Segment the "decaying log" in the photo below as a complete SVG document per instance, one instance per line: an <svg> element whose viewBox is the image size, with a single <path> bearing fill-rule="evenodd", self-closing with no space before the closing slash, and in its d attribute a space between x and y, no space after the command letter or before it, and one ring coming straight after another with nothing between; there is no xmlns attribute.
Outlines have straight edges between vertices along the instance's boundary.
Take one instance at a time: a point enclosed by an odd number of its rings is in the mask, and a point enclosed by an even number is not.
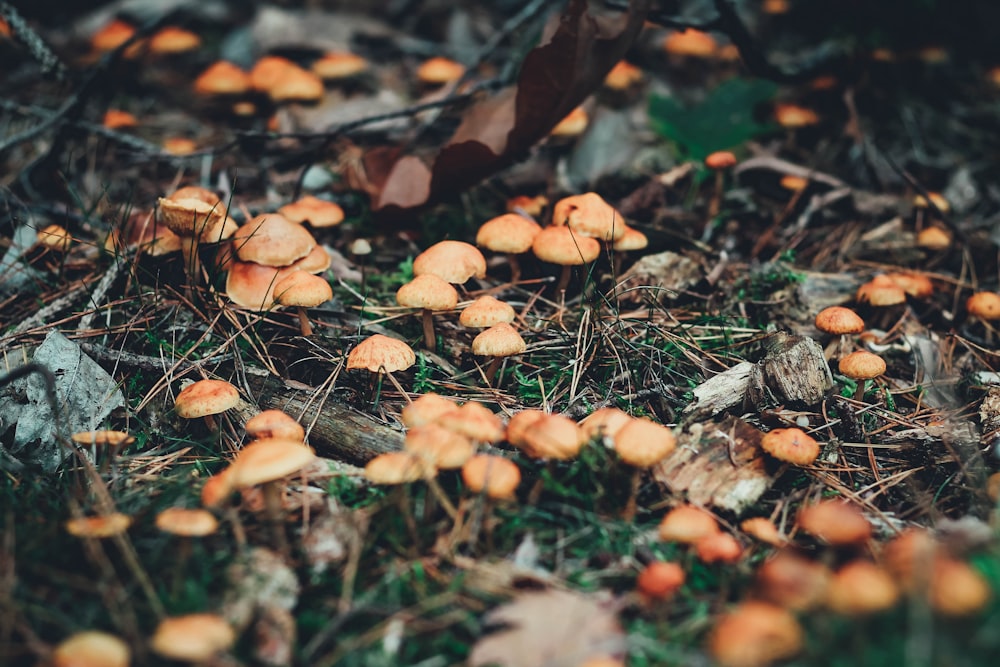
<svg viewBox="0 0 1000 667"><path fill-rule="evenodd" d="M749 403L758 408L768 402L817 405L833 386L833 379L822 348L815 340L807 337L778 333L768 342L766 356L751 371L746 398Z"/></svg>
<svg viewBox="0 0 1000 667"><path fill-rule="evenodd" d="M683 410L685 424L700 419L713 416L725 410L741 405L744 401L751 375L755 367L751 362L741 362L727 370L712 377L693 389L694 400Z"/></svg>
<svg viewBox="0 0 1000 667"><path fill-rule="evenodd" d="M669 457L653 469L653 477L676 495L685 495L689 502L732 512L738 515L756 503L776 479L775 473L781 466L768 459L759 446L763 433L737 417L729 417L720 422L696 423L678 437L678 447Z"/></svg>
<svg viewBox="0 0 1000 667"><path fill-rule="evenodd" d="M291 388L274 376L247 373L247 382L254 391L261 409L280 409L294 416L304 415L300 421L305 425L316 420L309 434L309 443L320 456L343 461L356 465L362 465L379 454L402 449L403 433L331 397L323 401L308 391Z"/></svg>

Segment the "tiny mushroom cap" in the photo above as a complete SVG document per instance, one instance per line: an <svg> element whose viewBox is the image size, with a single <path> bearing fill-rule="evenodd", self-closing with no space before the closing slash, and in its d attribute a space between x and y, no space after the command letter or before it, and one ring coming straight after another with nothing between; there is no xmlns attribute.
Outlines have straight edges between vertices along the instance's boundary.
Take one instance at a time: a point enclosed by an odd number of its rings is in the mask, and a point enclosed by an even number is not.
<svg viewBox="0 0 1000 667"><path fill-rule="evenodd" d="M297 67L293 62L284 57L269 55L258 59L249 72L251 86L256 90L265 93L291 69Z"/></svg>
<svg viewBox="0 0 1000 667"><path fill-rule="evenodd" d="M506 204L506 208L508 212L515 212L522 211L528 215L535 217L539 216L548 203L548 198L543 195L538 195L533 197L525 195L518 195L509 199Z"/></svg>
<svg viewBox="0 0 1000 667"><path fill-rule="evenodd" d="M621 409L612 407L604 407L595 411L580 421L580 427L585 440L590 441L599 435L605 438L613 439L622 428L634 419Z"/></svg>
<svg viewBox="0 0 1000 667"><path fill-rule="evenodd" d="M571 111L556 124L550 132L550 136L559 137L575 137L581 135L586 129L589 122L589 117L584 107L578 106Z"/></svg>
<svg viewBox="0 0 1000 667"><path fill-rule="evenodd" d="M881 562L892 575L903 590L910 592L918 591L925 592L931 579L932 568L941 551L941 547L930 531L924 528L910 527L901 532L882 547Z"/></svg>
<svg viewBox="0 0 1000 667"><path fill-rule="evenodd" d="M131 652L126 642L117 636L105 632L89 630L76 633L59 643L53 651L51 659L51 667L129 667L131 659Z"/></svg>
<svg viewBox="0 0 1000 667"><path fill-rule="evenodd" d="M320 305L333 298L332 288L326 279L305 271L293 271L276 282L273 292L276 301L279 305L306 308L312 308Z"/></svg>
<svg viewBox="0 0 1000 667"><path fill-rule="evenodd" d="M205 507L214 508L219 507L236 490L234 484L233 468L231 466L224 469L218 473L208 478L202 488L200 496L201 502Z"/></svg>
<svg viewBox="0 0 1000 667"><path fill-rule="evenodd" d="M679 505L666 514L658 526L658 533L661 540L668 542L676 542L694 544L705 537L720 531L718 523L714 516L703 510L693 505Z"/></svg>
<svg viewBox="0 0 1000 667"><path fill-rule="evenodd" d="M608 89L623 91L642 80L643 74L641 69L625 60L621 60L609 71L604 80L604 84Z"/></svg>
<svg viewBox="0 0 1000 667"><path fill-rule="evenodd" d="M654 466L668 456L676 447L676 439L672 431L667 427L645 418L633 419L619 429L613 439L615 450L621 460L631 466L639 468L648 468Z"/></svg>
<svg viewBox="0 0 1000 667"><path fill-rule="evenodd" d="M790 174L782 176L779 182L782 188L792 192L800 192L806 189L809 185L809 181L807 178Z"/></svg>
<svg viewBox="0 0 1000 667"><path fill-rule="evenodd" d="M930 586L930 605L936 612L945 616L965 616L979 612L989 603L992 597L992 590L986 578L966 562L946 557L935 559Z"/></svg>
<svg viewBox="0 0 1000 667"><path fill-rule="evenodd" d="M236 633L227 621L217 614L205 613L196 613L183 616L165 618L159 624L151 641L151 647L154 653L166 658L191 663L205 663L218 654L231 648L236 639Z"/></svg>
<svg viewBox="0 0 1000 667"><path fill-rule="evenodd" d="M459 321L463 326L471 328L488 328L497 324L513 322L516 317L516 313L512 306L489 295L483 295L475 300L460 313Z"/></svg>
<svg viewBox="0 0 1000 667"><path fill-rule="evenodd" d="M820 448L817 441L800 429L793 427L775 429L765 434L761 439L761 448L775 458L800 466L811 465L820 454Z"/></svg>
<svg viewBox="0 0 1000 667"><path fill-rule="evenodd" d="M305 431L301 424L285 412L275 409L270 409L261 412L249 419L244 426L248 436L253 439L272 438L279 438L289 440L303 441L305 437Z"/></svg>
<svg viewBox="0 0 1000 667"><path fill-rule="evenodd" d="M295 201L279 208L278 212L291 222L298 224L308 222L315 228L336 226L343 222L345 215L343 210L338 204L318 198L312 195L306 195Z"/></svg>
<svg viewBox="0 0 1000 667"><path fill-rule="evenodd" d="M332 263L332 259L330 255L322 246L317 244L306 256L292 264L289 268L307 272L315 275L319 275L328 269Z"/></svg>
<svg viewBox="0 0 1000 667"><path fill-rule="evenodd" d="M398 485L418 481L435 475L436 469L413 453L406 451L382 453L369 461L364 468L364 476L371 483L384 485Z"/></svg>
<svg viewBox="0 0 1000 667"><path fill-rule="evenodd" d="M95 51L104 52L114 50L123 44L135 34L135 29L133 25L125 21L116 18L105 25L92 35L90 42L92 47Z"/></svg>
<svg viewBox="0 0 1000 667"><path fill-rule="evenodd" d="M232 480L234 487L241 489L278 480L301 470L315 459L315 454L312 449L298 440L278 438L265 438L252 441L239 451L232 465Z"/></svg>
<svg viewBox="0 0 1000 667"><path fill-rule="evenodd" d="M416 75L418 80L424 84L435 85L450 83L459 79L465 74L465 66L457 62L441 56L436 56L425 61L417 68Z"/></svg>
<svg viewBox="0 0 1000 667"><path fill-rule="evenodd" d="M838 365L839 372L845 376L857 380L865 380L877 377L886 371L886 363L880 356L864 350L860 350L851 353L841 359Z"/></svg>
<svg viewBox="0 0 1000 667"><path fill-rule="evenodd" d="M978 292L971 295L966 302L966 308L969 315L984 320L990 321L1000 319L1000 294L993 292Z"/></svg>
<svg viewBox="0 0 1000 667"><path fill-rule="evenodd" d="M486 221L479 229L476 236L476 244L492 251L513 254L518 254L526 252L531 249L534 238L541 231L541 227L534 221L516 213L507 213Z"/></svg>
<svg viewBox="0 0 1000 667"><path fill-rule="evenodd" d="M626 222L622 214L609 204L597 193L588 192L578 195L570 196L557 201L553 209L552 224L556 226L566 225L578 234L604 241L617 241L626 231Z"/></svg>
<svg viewBox="0 0 1000 667"><path fill-rule="evenodd" d="M306 229L290 221L280 214L264 214L256 217L240 227L232 237L239 260L275 267L287 266L304 257L316 246L316 241Z"/></svg>
<svg viewBox="0 0 1000 667"><path fill-rule="evenodd" d="M463 284L471 278L483 278L486 274L486 264L485 259L481 252L473 245L459 241L446 240L434 244L415 258L413 264L413 272L416 277L425 274L433 274L450 283L457 284Z"/></svg>
<svg viewBox="0 0 1000 667"><path fill-rule="evenodd" d="M288 69L267 91L268 96L274 103L291 102L316 102L322 99L325 91L322 79L317 75L296 65Z"/></svg>
<svg viewBox="0 0 1000 667"><path fill-rule="evenodd" d="M695 549L698 559L706 563L722 562L727 563L735 563L743 556L743 548L735 537L728 533L721 531L704 536L695 543Z"/></svg>
<svg viewBox="0 0 1000 667"><path fill-rule="evenodd" d="M926 275L913 272L892 272L885 275L889 279L901 288L909 295L919 299L928 298L934 293L934 287L932 281Z"/></svg>
<svg viewBox="0 0 1000 667"><path fill-rule="evenodd" d="M455 309L458 302L458 292L450 283L434 274L427 273L416 277L411 281L401 286L396 293L397 303L401 306L411 308L419 308L432 311L442 311Z"/></svg>
<svg viewBox="0 0 1000 667"><path fill-rule="evenodd" d="M861 285L854 296L857 301L863 303L867 302L873 306L882 307L906 303L906 292L890 278L884 275L877 275L871 280Z"/></svg>
<svg viewBox="0 0 1000 667"><path fill-rule="evenodd" d="M149 53L160 55L169 55L189 52L195 50L201 46L201 39L196 33L176 26L164 26L149 39Z"/></svg>
<svg viewBox="0 0 1000 667"><path fill-rule="evenodd" d="M468 401L456 410L446 413L438 418L437 423L446 428L478 442L497 443L505 438L505 428L499 416L480 403L473 401Z"/></svg>
<svg viewBox="0 0 1000 667"><path fill-rule="evenodd" d="M526 409L513 414L508 421L506 432L506 439L510 444L519 449L524 449L527 447L526 442L527 435L538 420L546 416L545 412L535 409Z"/></svg>
<svg viewBox="0 0 1000 667"><path fill-rule="evenodd" d="M226 295L235 305L245 308L256 310L267 310L275 306L274 291L276 284L295 270L288 268L279 268L261 265L254 262L231 261L227 266Z"/></svg>
<svg viewBox="0 0 1000 667"><path fill-rule="evenodd" d="M174 155L190 155L198 150L198 145L194 140L184 137L169 137L162 142L162 147L165 152Z"/></svg>
<svg viewBox="0 0 1000 667"><path fill-rule="evenodd" d="M663 600L668 599L685 584L686 576L684 570L678 563L657 560L650 563L641 571L636 581L636 589L644 598L654 600Z"/></svg>
<svg viewBox="0 0 1000 667"><path fill-rule="evenodd" d="M484 493L491 499L503 500L512 499L521 480L520 470L515 463L499 456L483 454L471 457L462 467L462 478L465 484L472 493Z"/></svg>
<svg viewBox="0 0 1000 667"><path fill-rule="evenodd" d="M472 352L477 355L496 357L504 357L513 356L523 353L526 349L526 343L517 331L509 324L502 322L483 331L474 338L472 344Z"/></svg>
<svg viewBox="0 0 1000 667"><path fill-rule="evenodd" d="M825 602L827 589L832 576L831 571L822 563L808 559L789 549L782 549L766 560L758 569L755 576L755 594L765 600L794 611L807 611L816 608Z"/></svg>
<svg viewBox="0 0 1000 667"><path fill-rule="evenodd" d="M213 514L203 509L169 508L156 515L155 526L161 531L185 537L199 537L215 533L218 528L218 522Z"/></svg>
<svg viewBox="0 0 1000 667"><path fill-rule="evenodd" d="M107 538L123 533L128 529L132 522L132 517L118 512L114 512L109 514L86 517L78 517L67 521L65 527L68 533L76 537L89 538Z"/></svg>
<svg viewBox="0 0 1000 667"><path fill-rule="evenodd" d="M797 524L802 530L831 545L847 545L866 541L871 536L872 526L857 507L837 499L829 499L802 508L797 514Z"/></svg>
<svg viewBox="0 0 1000 667"><path fill-rule="evenodd" d="M840 306L833 306L822 309L816 316L815 321L816 328L823 332L837 335L861 333L865 327L863 319L854 311L848 308Z"/></svg>
<svg viewBox="0 0 1000 667"><path fill-rule="evenodd" d="M471 440L465 436L436 423L430 423L419 426L415 426L407 432L404 443L404 449L422 458L430 465L443 470L460 468L474 454L475 450Z"/></svg>
<svg viewBox="0 0 1000 667"><path fill-rule="evenodd" d="M757 540L773 546L782 546L787 542L787 538L780 532L774 522L764 517L752 517L741 522L740 528L743 532Z"/></svg>
<svg viewBox="0 0 1000 667"><path fill-rule="evenodd" d="M537 257L544 261L564 266L580 265L592 262L600 256L601 248L600 243L595 239L574 232L570 227L562 225L553 225L543 229L535 238L532 244L532 250Z"/></svg>
<svg viewBox="0 0 1000 667"><path fill-rule="evenodd" d="M185 419L193 419L221 413L234 407L239 403L240 398L238 390L231 383L221 380L206 379L192 383L179 392L175 400L174 408L177 415Z"/></svg>
<svg viewBox="0 0 1000 667"><path fill-rule="evenodd" d="M712 170L724 170L732 167L737 164L737 158L731 151L717 151L708 155L704 160L705 166Z"/></svg>
<svg viewBox="0 0 1000 667"><path fill-rule="evenodd" d="M708 643L708 652L721 667L765 667L783 659L790 658L801 651L804 641L802 628L792 613L782 608L765 602L750 600L741 603L721 618L709 634Z"/></svg>
<svg viewBox="0 0 1000 667"><path fill-rule="evenodd" d="M648 246L648 237L642 232L631 227L626 226L624 232L621 237L613 242L612 249L618 252L626 252L643 249Z"/></svg>
<svg viewBox="0 0 1000 667"><path fill-rule="evenodd" d="M894 606L900 596L900 591L890 575L883 569L871 562L862 560L855 560L844 566L834 574L827 589L826 604L835 613L847 616L862 616L886 610Z"/></svg>
<svg viewBox="0 0 1000 667"><path fill-rule="evenodd" d="M818 114L813 110L793 104L782 103L776 105L774 109L774 115L779 125L785 128L798 128L817 124L819 120Z"/></svg>
<svg viewBox="0 0 1000 667"><path fill-rule="evenodd" d="M416 356L412 348L404 342L381 334L375 334L357 344L348 355L346 369L365 369L373 373L382 371L391 372L404 370L416 363Z"/></svg>
<svg viewBox="0 0 1000 667"><path fill-rule="evenodd" d="M331 51L326 53L312 63L311 70L325 80L334 80L345 79L356 76L368 69L369 65L368 61L360 55L344 51Z"/></svg>
<svg viewBox="0 0 1000 667"><path fill-rule="evenodd" d="M433 422L446 413L457 410L459 406L454 400L435 393L425 393L404 407L401 412L401 421L405 427L410 428Z"/></svg>
<svg viewBox="0 0 1000 667"><path fill-rule="evenodd" d="M238 66L228 61L217 61L204 70L195 80L194 85L195 92L202 95L240 95L247 92L250 88L250 76Z"/></svg>
<svg viewBox="0 0 1000 667"><path fill-rule="evenodd" d="M69 247L73 238L67 229L57 224L51 224L37 231L36 236L36 242L40 245L50 249L65 252Z"/></svg>
<svg viewBox="0 0 1000 667"><path fill-rule="evenodd" d="M563 415L555 414L545 414L529 426L523 436L523 442L519 444L510 439L509 432L508 437L511 444L525 452L530 457L563 460L573 459L577 455L584 442L579 428L573 420Z"/></svg>
<svg viewBox="0 0 1000 667"><path fill-rule="evenodd" d="M118 129L138 126L138 119L132 114L126 111L118 109L108 109L102 119L102 124L109 129Z"/></svg>
<svg viewBox="0 0 1000 667"><path fill-rule="evenodd" d="M707 58L714 56L719 48L716 41L709 33L691 28L672 32L663 39L663 49L669 54L677 56L689 56Z"/></svg>
<svg viewBox="0 0 1000 667"><path fill-rule="evenodd" d="M914 206L918 208L929 208L928 199L937 209L943 213L948 213L950 210L950 204L944 196L937 192L928 192L928 198L921 194L915 195L913 201Z"/></svg>
<svg viewBox="0 0 1000 667"><path fill-rule="evenodd" d="M72 441L81 445L91 445L111 447L123 447L135 442L135 437L126 432L114 430L97 430L74 433L71 436Z"/></svg>
<svg viewBox="0 0 1000 667"><path fill-rule="evenodd" d="M917 235L917 246L931 250L944 250L950 247L952 243L952 237L950 232L942 227L934 226L929 226L920 230Z"/></svg>

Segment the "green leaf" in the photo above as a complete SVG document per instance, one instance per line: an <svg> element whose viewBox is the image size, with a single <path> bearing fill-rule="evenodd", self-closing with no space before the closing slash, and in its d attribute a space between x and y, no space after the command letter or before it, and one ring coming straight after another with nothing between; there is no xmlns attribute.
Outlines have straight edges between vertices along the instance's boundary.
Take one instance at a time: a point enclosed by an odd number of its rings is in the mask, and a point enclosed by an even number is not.
<svg viewBox="0 0 1000 667"><path fill-rule="evenodd" d="M768 81L736 78L722 83L699 104L688 107L682 105L672 98L660 96L651 96L649 112L653 128L662 136L676 143L680 149L692 159L701 160L714 151L734 148L757 135L773 129L773 125L759 123L754 118L754 110L757 105L772 99L777 89L777 85Z"/></svg>

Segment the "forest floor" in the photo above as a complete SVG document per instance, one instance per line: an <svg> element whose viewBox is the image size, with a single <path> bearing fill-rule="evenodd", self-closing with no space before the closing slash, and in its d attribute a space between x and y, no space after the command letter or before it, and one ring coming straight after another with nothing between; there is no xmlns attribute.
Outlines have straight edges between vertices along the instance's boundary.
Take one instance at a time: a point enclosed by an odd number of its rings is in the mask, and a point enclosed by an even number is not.
<svg viewBox="0 0 1000 667"><path fill-rule="evenodd" d="M968 665L989 664L1000 649L1000 542L996 530L1000 414L998 256L1000 79L989 63L926 43L893 50L861 40L789 72L769 63L810 49L798 27L816 18L795 3L787 13L722 14L697 21L660 15L634 0L629 8L584 3L456 3L386 11L181 3L179 11L111 3L59 25L32 18L25 27L2 4L13 34L0 39L0 227L0 454L0 664L72 665L61 642L93 629L121 639L136 664L173 664L155 635L165 619L198 613L220 615L229 629L194 662L217 665L559 665ZM406 445L403 409L430 392L488 409L503 424L527 409L580 421L602 407L664 426L673 451L637 469L627 464L621 440L591 426L570 455L548 455L514 435L477 436L470 448L515 462L521 482L507 498L491 498L455 468L391 487L366 480L367 462ZM563 290L559 267L523 253L516 274L507 255L483 249L486 273L457 285L457 304L433 315L434 339L427 345L419 309L399 306L396 291L429 269L414 260L442 239L474 244L480 225L507 212L549 226L558 201L583 191L600 194L613 221L641 231L649 245L628 251L595 242L597 259L573 267ZM207 188L218 205L245 243L266 215L309 194L340 206L344 219L332 226L303 225L329 262L318 269L333 294L305 314L314 331L304 336L297 311L272 302L284 269L264 267L256 308L228 295L245 246L215 237L161 255L163 199L185 185ZM331 50L363 55L361 70L320 86L318 101L284 101L264 90L220 96L193 92L195 78L220 57L249 70L263 55L280 55L307 70ZM247 445L247 419L263 409L281 409L301 424L316 458L266 490L252 483L206 502L205 481L223 479ZM486 294L508 303L525 348L496 362L471 350L479 331L459 324L459 311ZM182 419L173 404L185 385L201 378L228 380L239 391L239 405L211 419ZM375 333L409 344L414 363L393 373L348 369L348 354ZM185 538L161 530L156 519L167 508L199 508L205 502L219 523L211 535ZM800 429L819 444L809 463L787 463L764 451L761 438L780 429ZM863 333L839 337L817 330L815 316L829 306L847 306L866 322ZM464 63L466 74L441 86L419 82L418 65L439 54ZM686 542L663 526L669 511L693 505L710 526ZM148 38L176 24L200 38L192 51L159 55ZM886 367L872 379L852 379L838 361L856 349L878 354ZM93 36L115 18L137 30L131 42L101 52ZM113 536L81 536L71 519L129 517ZM69 436L99 428L130 434L121 445L104 448ZM687 31L687 54L664 48L689 23L712 28L711 36ZM583 127L549 131L577 105L584 110ZM619 58L635 66L622 85L604 77ZM814 114L797 128L780 116L791 104ZM736 164L713 172L704 159L731 150ZM802 513L817 506L832 512L829 530ZM871 281L896 302L877 306ZM974 293L995 310L976 315Z"/></svg>

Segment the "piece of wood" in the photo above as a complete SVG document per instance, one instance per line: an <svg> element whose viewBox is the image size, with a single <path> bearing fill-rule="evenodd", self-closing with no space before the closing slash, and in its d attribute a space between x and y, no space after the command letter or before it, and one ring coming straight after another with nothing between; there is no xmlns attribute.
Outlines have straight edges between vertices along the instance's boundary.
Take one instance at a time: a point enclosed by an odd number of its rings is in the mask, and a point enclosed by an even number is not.
<svg viewBox="0 0 1000 667"><path fill-rule="evenodd" d="M816 341L808 337L791 335L779 332L768 341L766 356L752 370L747 391L747 401L757 409L770 404L794 404L810 406L817 405L833 387L833 379L822 348Z"/></svg>
<svg viewBox="0 0 1000 667"><path fill-rule="evenodd" d="M687 431L678 436L678 448L652 470L654 479L668 488L672 494L685 496L689 502L732 512L739 515L758 501L774 482L779 465L764 454L759 445L762 432L737 417L729 417L720 422L708 422L692 424Z"/></svg>
<svg viewBox="0 0 1000 667"><path fill-rule="evenodd" d="M379 454L402 449L403 433L389 425L381 422L330 397L323 401L308 391L292 388L274 376L247 373L247 382L254 391L261 409L279 409L294 416L305 415L301 420L304 425L316 420L309 434L309 443L320 456L344 461L356 465L363 465Z"/></svg>

